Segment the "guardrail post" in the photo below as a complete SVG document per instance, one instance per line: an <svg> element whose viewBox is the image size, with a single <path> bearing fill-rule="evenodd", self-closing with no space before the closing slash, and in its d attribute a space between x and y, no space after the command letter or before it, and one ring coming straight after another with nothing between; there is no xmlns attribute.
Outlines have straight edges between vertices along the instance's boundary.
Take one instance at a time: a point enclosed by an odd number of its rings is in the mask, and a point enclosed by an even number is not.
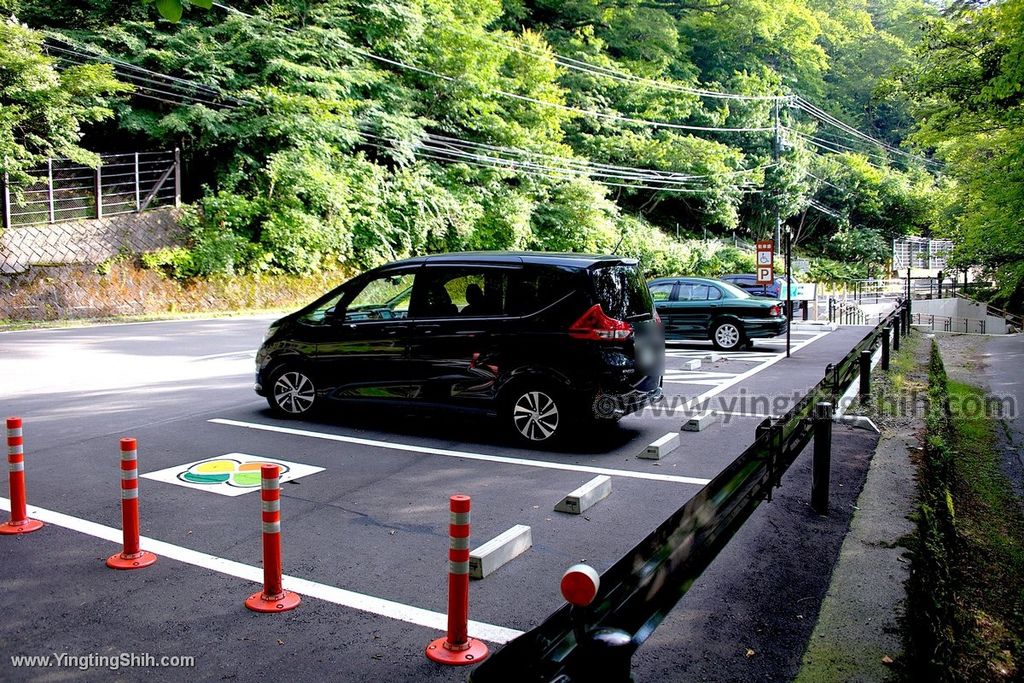
<svg viewBox="0 0 1024 683"><path fill-rule="evenodd" d="M835 308L835 301L833 297L829 297L828 302L828 322L830 323L834 322Z"/></svg>
<svg viewBox="0 0 1024 683"><path fill-rule="evenodd" d="M892 348L893 352L898 352L900 349L900 340L901 336L899 327L900 323L898 315L893 321L892 326Z"/></svg>
<svg viewBox="0 0 1024 683"><path fill-rule="evenodd" d="M802 304L802 321L809 321L809 302L805 300Z"/></svg>
<svg viewBox="0 0 1024 683"><path fill-rule="evenodd" d="M637 649L630 634L620 629L610 628L600 628L587 633L585 640L580 644L585 648L586 656L582 658L582 665L580 669L580 681L607 681L611 683L633 683L631 672L631 657Z"/></svg>
<svg viewBox="0 0 1024 683"><path fill-rule="evenodd" d="M890 328L887 326L882 328L881 333L882 350L881 355L881 369L887 372L890 368Z"/></svg>
<svg viewBox="0 0 1024 683"><path fill-rule="evenodd" d="M814 421L814 438L811 502L813 510L821 515L827 515L829 504L830 472L832 429L833 405L828 402L820 402L816 405Z"/></svg>
<svg viewBox="0 0 1024 683"><path fill-rule="evenodd" d="M584 683L591 681L609 681L613 683L632 683L631 658L637 647L629 633L621 629L607 628L590 629L588 623L591 619L590 606L596 596L600 586L600 577L593 568L585 564L578 564L569 568L563 575L560 585L562 595L570 605L570 619L576 640L584 655L580 657L578 667L573 673L572 680Z"/></svg>
<svg viewBox="0 0 1024 683"><path fill-rule="evenodd" d="M767 439L767 461L769 477L769 485L766 499L769 503L772 499L772 485L775 479L776 441L776 432L775 421L771 418L765 418L757 427L755 431L755 441L759 441L764 438Z"/></svg>
<svg viewBox="0 0 1024 683"><path fill-rule="evenodd" d="M871 364L872 354L871 350L865 350L860 352L859 363L859 396L862 404L870 402L871 370Z"/></svg>

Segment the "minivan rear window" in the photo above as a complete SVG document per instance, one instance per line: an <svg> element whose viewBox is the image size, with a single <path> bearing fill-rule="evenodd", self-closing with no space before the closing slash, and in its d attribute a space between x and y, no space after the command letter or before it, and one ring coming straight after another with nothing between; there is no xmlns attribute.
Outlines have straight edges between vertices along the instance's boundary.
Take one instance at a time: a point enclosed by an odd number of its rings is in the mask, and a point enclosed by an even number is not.
<svg viewBox="0 0 1024 683"><path fill-rule="evenodd" d="M620 320L629 320L652 315L653 303L647 285L636 267L624 265L600 267L592 271L592 277L598 301L607 315Z"/></svg>
<svg viewBox="0 0 1024 683"><path fill-rule="evenodd" d="M510 313L518 316L531 315L565 298L576 291L579 274L579 269L550 266L528 266L512 275L508 302Z"/></svg>

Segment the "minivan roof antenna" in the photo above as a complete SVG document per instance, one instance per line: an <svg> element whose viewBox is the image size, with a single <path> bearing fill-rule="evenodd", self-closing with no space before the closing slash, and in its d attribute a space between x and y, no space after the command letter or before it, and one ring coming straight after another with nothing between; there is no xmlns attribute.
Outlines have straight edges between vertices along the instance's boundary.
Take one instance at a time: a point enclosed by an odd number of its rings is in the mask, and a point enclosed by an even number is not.
<svg viewBox="0 0 1024 683"><path fill-rule="evenodd" d="M624 239L625 235L621 234L619 240L611 252L611 254L616 254Z"/></svg>

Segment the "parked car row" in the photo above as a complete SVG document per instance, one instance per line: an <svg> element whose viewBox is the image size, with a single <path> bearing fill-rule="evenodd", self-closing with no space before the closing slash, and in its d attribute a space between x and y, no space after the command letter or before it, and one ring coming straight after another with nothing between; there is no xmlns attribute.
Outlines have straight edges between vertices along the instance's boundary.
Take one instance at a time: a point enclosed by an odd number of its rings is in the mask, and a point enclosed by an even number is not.
<svg viewBox="0 0 1024 683"><path fill-rule="evenodd" d="M436 255L407 259L373 269L339 286L307 306L272 323L257 354L256 389L277 415L303 418L328 404L451 410L496 416L517 439L534 445L551 442L573 428L597 421L613 422L661 398L665 340L710 339L718 349L733 349L784 332L787 324L778 301L755 297L727 282L698 278L660 278L645 284L636 260L622 257L522 252L480 252Z"/></svg>

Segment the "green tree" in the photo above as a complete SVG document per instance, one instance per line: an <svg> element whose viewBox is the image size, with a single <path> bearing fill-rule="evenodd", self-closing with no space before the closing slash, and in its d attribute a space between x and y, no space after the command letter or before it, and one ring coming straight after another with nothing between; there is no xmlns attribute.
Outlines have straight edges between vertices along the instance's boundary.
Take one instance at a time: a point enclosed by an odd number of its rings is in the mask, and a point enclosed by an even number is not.
<svg viewBox="0 0 1024 683"><path fill-rule="evenodd" d="M99 163L99 158L79 145L83 125L112 117L111 96L131 90L114 78L112 69L106 65L88 65L74 66L58 71L53 60L43 53L41 35L10 19L0 21L0 121L0 172L6 173L14 186L29 181L28 173L48 157L66 157L83 164L94 166Z"/></svg>
<svg viewBox="0 0 1024 683"><path fill-rule="evenodd" d="M959 267L980 266L990 271L1000 284L1002 299L1019 308L1024 304L1024 0L1007 0L995 4L965 7L930 23L926 48L920 50L918 66L905 82L915 100L915 114L919 123L914 139L937 148L955 182L952 195L944 204L942 226L957 241L953 260Z"/></svg>

